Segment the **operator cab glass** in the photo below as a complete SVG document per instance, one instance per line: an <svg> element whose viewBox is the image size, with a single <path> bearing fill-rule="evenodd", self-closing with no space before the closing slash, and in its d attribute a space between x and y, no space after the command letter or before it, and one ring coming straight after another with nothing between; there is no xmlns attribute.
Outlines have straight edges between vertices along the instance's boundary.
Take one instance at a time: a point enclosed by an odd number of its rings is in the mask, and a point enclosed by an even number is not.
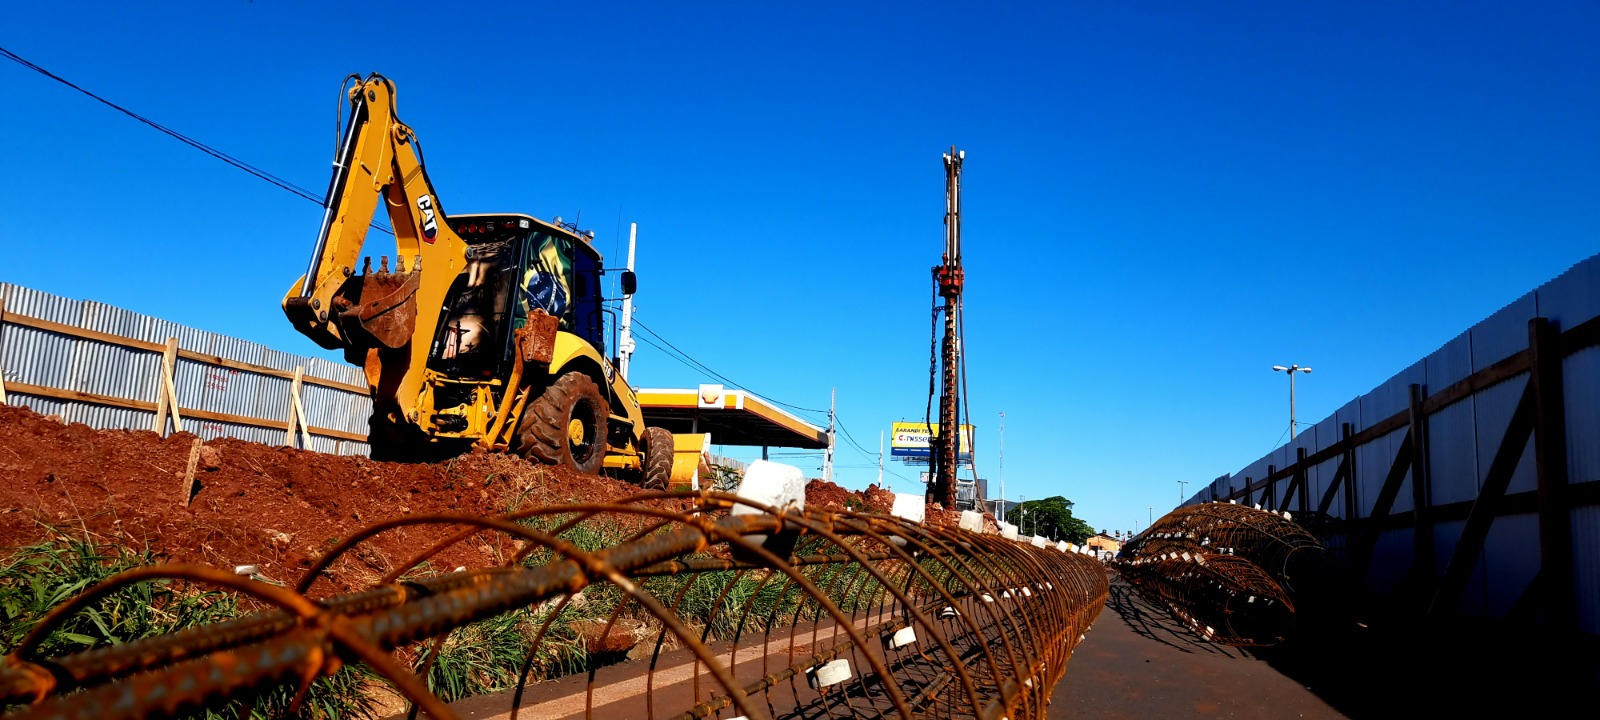
<svg viewBox="0 0 1600 720"><path fill-rule="evenodd" d="M604 335L599 276L602 270L599 256L589 244L570 233L524 216L462 216L446 218L447 225L468 244L467 264L449 289L430 353L429 368L457 377L489 377L509 368L513 361L512 331L525 325L535 308L560 319L560 329L583 338L604 356Z"/></svg>

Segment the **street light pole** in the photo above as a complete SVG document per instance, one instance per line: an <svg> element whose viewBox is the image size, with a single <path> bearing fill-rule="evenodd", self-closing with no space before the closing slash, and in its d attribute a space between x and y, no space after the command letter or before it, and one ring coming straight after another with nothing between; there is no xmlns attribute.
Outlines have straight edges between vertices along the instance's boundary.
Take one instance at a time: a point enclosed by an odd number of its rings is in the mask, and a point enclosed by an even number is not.
<svg viewBox="0 0 1600 720"><path fill-rule="evenodd" d="M1295 433L1295 390L1294 377L1296 372L1310 373L1313 370L1309 367L1302 367L1295 364L1288 366L1273 366L1273 371L1285 372L1288 374L1290 382L1290 408L1289 439L1293 440Z"/></svg>
<svg viewBox="0 0 1600 720"><path fill-rule="evenodd" d="M1006 500L1003 465L1004 449L1004 421L1005 415L1002 410L999 414L999 480L1000 502L997 508L997 520L1002 522L1005 521L1005 504Z"/></svg>
<svg viewBox="0 0 1600 720"><path fill-rule="evenodd" d="M1179 500L1180 504L1184 502L1185 498L1185 487L1188 481L1178 480L1177 482L1180 487L1180 493Z"/></svg>
<svg viewBox="0 0 1600 720"><path fill-rule="evenodd" d="M1153 506L1147 506L1147 527L1153 524Z"/></svg>

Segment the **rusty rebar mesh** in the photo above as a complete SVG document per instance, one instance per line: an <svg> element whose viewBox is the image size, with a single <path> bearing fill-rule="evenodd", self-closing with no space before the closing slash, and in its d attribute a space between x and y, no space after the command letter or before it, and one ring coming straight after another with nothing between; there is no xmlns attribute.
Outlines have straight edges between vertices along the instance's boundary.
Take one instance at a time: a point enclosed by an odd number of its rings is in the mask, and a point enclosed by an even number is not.
<svg viewBox="0 0 1600 720"><path fill-rule="evenodd" d="M1210 641L1233 646L1260 646L1278 643L1287 637L1296 622L1292 580L1297 568L1307 567L1306 558L1320 554L1323 548L1316 538L1294 523L1290 515L1229 503L1210 503L1177 508L1161 518L1124 546L1112 564L1127 582L1147 598L1168 608L1173 615Z"/></svg>
<svg viewBox="0 0 1600 720"><path fill-rule="evenodd" d="M363 663L417 711L439 719L455 715L425 681L441 651L462 628L508 613L527 613L528 651L513 691L474 700L496 702L507 717L897 717L1040 718L1069 657L1103 606L1109 589L1105 568L1087 556L863 512L780 511L715 492L649 492L614 503L537 508L498 517L454 515L407 516L374 525L337 545L290 589L202 566L150 566L118 575L53 610L0 666L0 703L30 702L16 718L169 717L231 706L243 716L259 694L282 686L304 688L346 664ZM242 593L271 608L240 619L59 657L38 657L35 650L52 628L102 595L130 584L174 578ZM417 555L364 592L321 598L317 582L334 561L379 534L422 524L458 525L462 532ZM477 543L499 561L490 566L429 573L428 560L456 543ZM549 648L580 628L587 672L563 678ZM542 705L528 699L540 678L567 692ZM603 669L598 661L613 641L634 660Z"/></svg>

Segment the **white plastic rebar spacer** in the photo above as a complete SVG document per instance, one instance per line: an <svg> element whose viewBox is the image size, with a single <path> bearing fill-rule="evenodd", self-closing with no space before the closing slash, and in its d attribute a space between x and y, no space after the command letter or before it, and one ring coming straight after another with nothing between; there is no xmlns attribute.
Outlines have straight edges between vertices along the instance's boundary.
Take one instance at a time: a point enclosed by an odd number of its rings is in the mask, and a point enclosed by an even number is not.
<svg viewBox="0 0 1600 720"><path fill-rule="evenodd" d="M1031 539L1031 543L1033 546L1042 548L1046 546L1047 540L1043 537L1035 534Z"/></svg>
<svg viewBox="0 0 1600 720"><path fill-rule="evenodd" d="M801 470L794 466L757 459L750 464L737 491L737 496L753 502L771 506L781 511L789 508L804 509L804 495L805 479ZM732 515L758 514L764 511L748 505L737 504L732 511Z"/></svg>
<svg viewBox="0 0 1600 720"><path fill-rule="evenodd" d="M1002 537L1009 540L1016 540L1018 537L1018 529L1016 525L1003 522L999 523Z"/></svg>
<svg viewBox="0 0 1600 720"><path fill-rule="evenodd" d="M814 689L820 689L844 682L851 678L851 669L847 659L837 659L815 667L808 671L808 679L810 686Z"/></svg>
<svg viewBox="0 0 1600 720"><path fill-rule="evenodd" d="M926 497L920 494L896 493L894 499L891 512L893 516L908 520L915 523L921 523L925 521L926 511Z"/></svg>
<svg viewBox="0 0 1600 720"><path fill-rule="evenodd" d="M895 631L888 639L888 646L892 649L897 649L915 643L916 639L915 631L913 627L908 626Z"/></svg>
<svg viewBox="0 0 1600 720"><path fill-rule="evenodd" d="M959 523L960 529L976 533L982 533L984 530L983 516L975 511L965 510L961 512Z"/></svg>
<svg viewBox="0 0 1600 720"><path fill-rule="evenodd" d="M804 489L806 482L802 471L794 466L757 459L750 464L736 493L741 498L774 508L778 512L803 509L805 497ZM783 558L789 555L798 536L797 531L786 530L772 537L765 534L752 534L745 537L749 541L762 546L769 552ZM731 511L731 515L764 514L765 510L739 503ZM756 559L749 557L742 557L739 549L735 548L736 558L751 561Z"/></svg>

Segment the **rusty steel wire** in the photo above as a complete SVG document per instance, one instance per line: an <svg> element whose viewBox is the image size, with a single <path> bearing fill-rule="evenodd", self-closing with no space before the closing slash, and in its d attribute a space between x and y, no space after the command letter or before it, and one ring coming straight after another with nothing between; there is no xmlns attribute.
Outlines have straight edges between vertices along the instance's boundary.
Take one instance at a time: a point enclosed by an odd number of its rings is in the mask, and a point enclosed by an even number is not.
<svg viewBox="0 0 1600 720"><path fill-rule="evenodd" d="M348 664L364 664L410 705L410 712L446 719L458 715L426 682L440 649L462 628L510 612L529 613L529 648L514 686L468 701L501 717L808 717L1037 718L1108 594L1107 571L1089 556L875 514L770 508L719 492L646 492L617 502L543 507L496 517L442 514L402 517L376 524L339 543L292 587L282 587L202 566L156 565L117 575L54 609L0 664L0 703L30 703L7 718L171 717L233 705L241 716L251 713L253 699L274 688L297 688L297 704L312 682ZM64 656L40 657L36 649L60 622L121 587L159 579L179 579L243 594L270 608L238 619ZM460 531L415 556L364 591L317 598L318 581L344 557L378 534L421 525L457 526ZM602 666L592 653L578 673L562 676L544 651L582 622L599 644L620 635L630 660ZM498 565L427 574L428 562L450 546L488 539L509 550ZM731 513L740 504L759 512Z"/></svg>
<svg viewBox="0 0 1600 720"><path fill-rule="evenodd" d="M1281 642L1293 629L1295 618L1292 578L1307 557L1323 552L1316 538L1295 523L1290 515L1229 503L1216 502L1176 508L1124 545L1112 565L1126 581L1148 599L1167 608L1177 618L1209 641L1232 646L1263 646Z"/></svg>

